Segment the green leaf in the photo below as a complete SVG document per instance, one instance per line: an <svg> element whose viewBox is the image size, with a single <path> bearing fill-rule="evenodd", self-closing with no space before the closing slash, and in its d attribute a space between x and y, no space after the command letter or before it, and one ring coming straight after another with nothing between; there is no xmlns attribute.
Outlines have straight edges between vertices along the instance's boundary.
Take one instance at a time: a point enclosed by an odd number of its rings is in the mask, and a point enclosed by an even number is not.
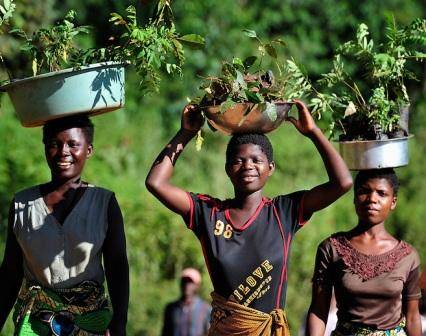
<svg viewBox="0 0 426 336"><path fill-rule="evenodd" d="M227 75L232 75L230 76L236 77L237 75L236 70L232 65L228 63L224 63L222 68L222 72Z"/></svg>
<svg viewBox="0 0 426 336"><path fill-rule="evenodd" d="M196 140L196 150L199 151L201 150L204 140L204 137L203 139L201 131L200 129L197 133Z"/></svg>
<svg viewBox="0 0 426 336"><path fill-rule="evenodd" d="M33 76L36 76L37 74L37 59L34 58L32 62L32 66Z"/></svg>
<svg viewBox="0 0 426 336"><path fill-rule="evenodd" d="M187 34L176 39L178 40L183 44L189 47L199 49L203 48L205 44L205 41L203 37L197 34Z"/></svg>
<svg viewBox="0 0 426 336"><path fill-rule="evenodd" d="M278 57L277 54L275 47L272 44L268 43L269 44L265 44L265 48L266 50L269 55L270 56L275 59Z"/></svg>
<svg viewBox="0 0 426 336"><path fill-rule="evenodd" d="M251 67L256 61L258 58L255 56L250 56L246 58L243 62L245 68L247 69Z"/></svg>
<svg viewBox="0 0 426 336"><path fill-rule="evenodd" d="M255 38L257 37L257 33L253 30L243 29L243 31L248 37Z"/></svg>
<svg viewBox="0 0 426 336"><path fill-rule="evenodd" d="M256 104L259 103L263 102L264 100L262 96L255 92L253 92L249 90L245 90L245 91L247 98L248 101Z"/></svg>
<svg viewBox="0 0 426 336"><path fill-rule="evenodd" d="M286 46L286 44L284 40L280 39L276 39L271 42L273 42L279 44L283 45L281 46Z"/></svg>
<svg viewBox="0 0 426 336"><path fill-rule="evenodd" d="M172 71L171 66L171 65L172 64L168 63L166 65L166 70L169 75Z"/></svg>
<svg viewBox="0 0 426 336"><path fill-rule="evenodd" d="M234 57L232 61L232 63L234 67L238 72L238 70L240 71L244 71L245 69L244 65L241 59L236 57Z"/></svg>
<svg viewBox="0 0 426 336"><path fill-rule="evenodd" d="M220 109L220 113L222 114L226 112L228 110L232 108L236 105L236 102L232 101L231 99L227 99L227 100L222 103L221 102Z"/></svg>
<svg viewBox="0 0 426 336"><path fill-rule="evenodd" d="M236 81L239 87L243 89L245 89L247 88L247 84L244 79L244 75L239 71L236 71Z"/></svg>

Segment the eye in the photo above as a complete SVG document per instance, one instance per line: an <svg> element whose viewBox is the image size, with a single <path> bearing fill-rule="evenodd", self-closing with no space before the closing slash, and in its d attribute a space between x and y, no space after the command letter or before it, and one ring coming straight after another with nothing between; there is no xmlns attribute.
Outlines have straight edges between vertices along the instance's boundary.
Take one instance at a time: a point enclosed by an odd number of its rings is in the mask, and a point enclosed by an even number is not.
<svg viewBox="0 0 426 336"><path fill-rule="evenodd" d="M68 145L69 145L70 148L76 148L80 146L80 143L76 141L70 141Z"/></svg>
<svg viewBox="0 0 426 336"><path fill-rule="evenodd" d="M231 164L235 165L240 164L242 163L242 159L240 158L234 158L231 162Z"/></svg>
<svg viewBox="0 0 426 336"><path fill-rule="evenodd" d="M368 194L371 191L365 188L358 188L356 192L356 194L360 196Z"/></svg>
<svg viewBox="0 0 426 336"><path fill-rule="evenodd" d="M50 149L54 148L58 148L58 143L55 141L49 141L46 145L46 147Z"/></svg>
<svg viewBox="0 0 426 336"><path fill-rule="evenodd" d="M387 195L386 191L382 190L378 190L377 192L379 196L383 197Z"/></svg>

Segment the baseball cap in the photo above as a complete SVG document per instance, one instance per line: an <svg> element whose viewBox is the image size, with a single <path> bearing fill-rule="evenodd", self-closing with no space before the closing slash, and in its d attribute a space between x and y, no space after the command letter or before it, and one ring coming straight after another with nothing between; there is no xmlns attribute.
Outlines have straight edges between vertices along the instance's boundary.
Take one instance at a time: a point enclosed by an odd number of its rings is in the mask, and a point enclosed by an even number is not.
<svg viewBox="0 0 426 336"><path fill-rule="evenodd" d="M181 278L189 278L193 282L196 284L200 284L201 282L201 275L199 271L197 269L193 268L185 268L183 271L182 269Z"/></svg>

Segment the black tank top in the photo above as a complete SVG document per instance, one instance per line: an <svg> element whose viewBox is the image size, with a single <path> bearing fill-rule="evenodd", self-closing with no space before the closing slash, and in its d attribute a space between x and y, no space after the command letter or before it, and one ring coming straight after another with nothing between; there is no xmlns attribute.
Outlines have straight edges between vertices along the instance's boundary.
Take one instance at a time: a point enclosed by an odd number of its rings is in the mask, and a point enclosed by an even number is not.
<svg viewBox="0 0 426 336"><path fill-rule="evenodd" d="M191 209L189 217L185 220L189 229L193 230L200 241L215 292L227 299L231 299L243 305L268 313L275 308L284 308L285 304L287 281L287 265L292 238L295 233L303 224L301 220L303 197L304 191L288 194L271 199L263 198L256 211L240 229L234 228L229 214L229 202L216 199L206 195L187 193L191 200Z"/></svg>

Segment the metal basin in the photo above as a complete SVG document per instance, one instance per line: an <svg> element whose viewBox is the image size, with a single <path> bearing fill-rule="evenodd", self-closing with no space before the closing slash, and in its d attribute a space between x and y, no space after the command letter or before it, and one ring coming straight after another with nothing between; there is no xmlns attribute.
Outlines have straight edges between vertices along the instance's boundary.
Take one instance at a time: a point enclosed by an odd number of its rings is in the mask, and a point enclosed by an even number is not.
<svg viewBox="0 0 426 336"><path fill-rule="evenodd" d="M361 170L387 168L393 168L407 165L409 161L408 141L412 136L397 138L385 140L353 141L347 141L339 142L339 149L342 157L350 170Z"/></svg>
<svg viewBox="0 0 426 336"><path fill-rule="evenodd" d="M239 133L267 133L275 129L286 119L288 111L289 111L293 103L285 102L277 102L275 103L277 114L276 120L271 120L271 119L260 105L251 103L239 103L222 113L220 111L220 106L211 106L203 108L203 111L206 116L208 121L212 127L221 132L228 135ZM251 111L247 114L245 113Z"/></svg>
<svg viewBox="0 0 426 336"><path fill-rule="evenodd" d="M23 126L28 127L39 126L50 120L69 115L82 113L92 115L99 114L115 110L124 106L124 68L125 64L116 62L105 62L82 67L78 69L68 69L44 74L19 80L15 80L10 83L0 87L0 91L6 91L9 95L16 112Z"/></svg>

